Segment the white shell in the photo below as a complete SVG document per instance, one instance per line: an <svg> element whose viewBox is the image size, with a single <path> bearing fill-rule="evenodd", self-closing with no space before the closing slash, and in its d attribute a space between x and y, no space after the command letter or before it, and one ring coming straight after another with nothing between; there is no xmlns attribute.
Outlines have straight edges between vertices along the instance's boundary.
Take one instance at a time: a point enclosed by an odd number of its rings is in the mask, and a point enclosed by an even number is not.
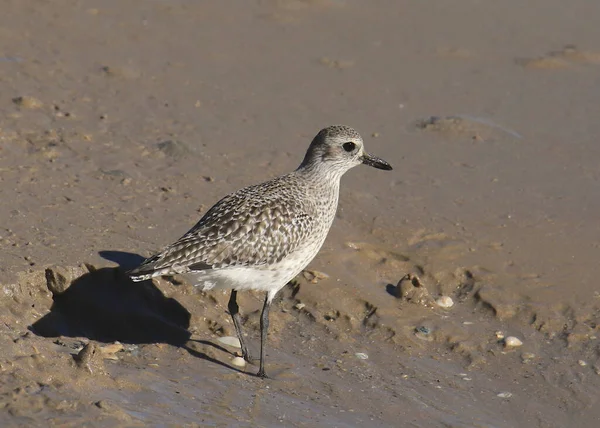
<svg viewBox="0 0 600 428"><path fill-rule="evenodd" d="M241 357L234 357L231 361L232 365L239 367L243 367L242 368L246 366L246 361Z"/></svg>
<svg viewBox="0 0 600 428"><path fill-rule="evenodd" d="M369 358L367 354L365 353L357 352L359 353L355 353L355 355L358 359L365 360Z"/></svg>
<svg viewBox="0 0 600 428"><path fill-rule="evenodd" d="M523 345L523 342L519 339L513 336L509 336L504 339L504 343L505 347L519 347Z"/></svg>
<svg viewBox="0 0 600 428"><path fill-rule="evenodd" d="M448 308L453 307L454 303L452 298L448 296L440 296L435 302L438 306L444 308Z"/></svg>
<svg viewBox="0 0 600 428"><path fill-rule="evenodd" d="M220 337L216 340L223 344L229 346L237 348L241 348L240 340L236 337L228 336L224 336L226 337Z"/></svg>

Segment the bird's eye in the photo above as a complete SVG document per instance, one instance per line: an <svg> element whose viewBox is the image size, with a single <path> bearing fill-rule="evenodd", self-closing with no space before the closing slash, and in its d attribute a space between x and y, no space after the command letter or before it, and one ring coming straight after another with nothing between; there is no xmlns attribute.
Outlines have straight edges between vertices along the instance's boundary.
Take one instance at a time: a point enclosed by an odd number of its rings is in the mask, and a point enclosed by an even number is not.
<svg viewBox="0 0 600 428"><path fill-rule="evenodd" d="M355 143L351 142L345 142L342 147L347 152L351 152L355 149L356 145Z"/></svg>

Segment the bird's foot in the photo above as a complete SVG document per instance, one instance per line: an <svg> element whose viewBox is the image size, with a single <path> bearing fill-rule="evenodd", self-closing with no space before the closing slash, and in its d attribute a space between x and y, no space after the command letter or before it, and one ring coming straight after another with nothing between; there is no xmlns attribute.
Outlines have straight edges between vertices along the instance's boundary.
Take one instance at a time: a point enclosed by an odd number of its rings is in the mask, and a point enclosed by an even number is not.
<svg viewBox="0 0 600 428"><path fill-rule="evenodd" d="M248 351L244 352L243 350L242 352L242 356L245 361L250 364L253 364L256 359L254 359Z"/></svg>

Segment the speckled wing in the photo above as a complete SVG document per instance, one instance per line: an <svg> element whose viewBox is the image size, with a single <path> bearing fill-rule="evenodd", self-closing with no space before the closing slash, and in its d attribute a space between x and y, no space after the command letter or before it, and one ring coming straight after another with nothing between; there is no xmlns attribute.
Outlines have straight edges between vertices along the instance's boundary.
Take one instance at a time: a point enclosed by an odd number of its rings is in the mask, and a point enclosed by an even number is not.
<svg viewBox="0 0 600 428"><path fill-rule="evenodd" d="M128 273L135 280L147 279L154 276L185 273L198 270L215 269L233 266L257 266L279 262L296 249L312 231L314 217L306 212L307 207L303 207L293 195L282 197L281 193L272 188L261 186L255 186L238 191L225 197L209 210L196 225L176 242L165 249L160 253L148 259L137 268Z"/></svg>

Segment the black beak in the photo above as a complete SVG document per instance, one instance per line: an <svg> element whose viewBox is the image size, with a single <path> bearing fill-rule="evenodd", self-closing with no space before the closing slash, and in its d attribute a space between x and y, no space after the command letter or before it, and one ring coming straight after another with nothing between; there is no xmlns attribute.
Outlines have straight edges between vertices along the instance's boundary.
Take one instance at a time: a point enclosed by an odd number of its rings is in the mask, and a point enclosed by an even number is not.
<svg viewBox="0 0 600 428"><path fill-rule="evenodd" d="M376 168L378 169L387 170L391 170L393 169L391 165L387 162L375 156L369 155L369 154L365 152L362 157L362 163Z"/></svg>

